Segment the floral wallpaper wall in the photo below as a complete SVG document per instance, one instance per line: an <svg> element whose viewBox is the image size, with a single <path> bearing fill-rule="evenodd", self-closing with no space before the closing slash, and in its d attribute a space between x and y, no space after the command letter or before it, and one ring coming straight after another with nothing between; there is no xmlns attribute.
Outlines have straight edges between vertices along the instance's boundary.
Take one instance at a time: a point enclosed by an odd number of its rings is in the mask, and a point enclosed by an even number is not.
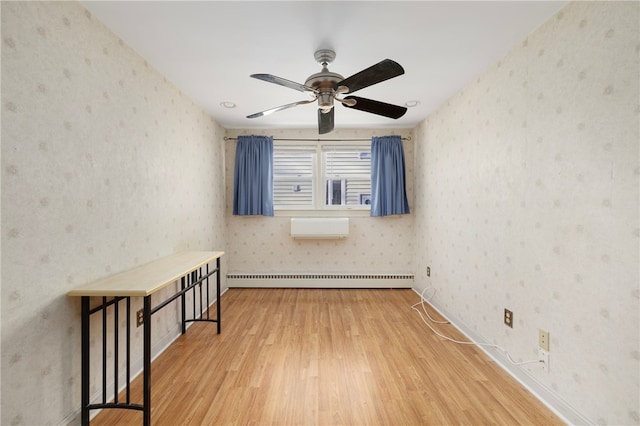
<svg viewBox="0 0 640 426"><path fill-rule="evenodd" d="M227 141L226 146L226 168L227 196L226 217L228 241L228 270L233 273L294 272L411 273L412 272L413 232L413 214L376 218L369 217L368 213L350 216L350 233L347 238L339 240L296 240L290 237L290 216L261 217L232 215L235 141ZM318 139L317 130L310 129L252 130L227 130L227 136L235 138L239 135L257 134L290 139L301 138ZM361 129L336 129L329 136L333 139L365 138L395 134L407 138L412 136L412 129L378 129L374 131ZM413 140L404 141L406 165L407 194L411 209L413 205Z"/></svg>
<svg viewBox="0 0 640 426"><path fill-rule="evenodd" d="M224 130L96 19L77 2L2 2L2 159L2 235L1 335L2 339L1 425L31 425L58 424L73 417L80 410L80 302L66 297L67 290L182 250L224 250L225 215ZM175 336L178 330L176 310L168 307L154 316L154 342ZM93 395L99 394L100 366L92 365ZM134 335L133 348L141 348L141 327ZM133 300L133 310L140 308L142 300Z"/></svg>
<svg viewBox="0 0 640 426"><path fill-rule="evenodd" d="M422 268L416 268L418 286L435 288L435 302L480 335L508 350L517 361L537 359L538 328L550 331L550 371L546 374L536 363L523 368L593 423L616 425L640 424L639 269L639 112L639 2L575 2L568 5L479 78L475 80L416 128L415 159L415 265L431 264L431 278L427 278ZM504 307L514 311L514 329L502 325Z"/></svg>
<svg viewBox="0 0 640 426"><path fill-rule="evenodd" d="M351 237L337 241L300 241L289 238L289 216L239 218L231 215L234 143L222 138L254 133L285 137L317 137L315 130L224 130L77 3L73 2L1 2L2 33L1 92L1 336L2 360L0 425L60 424L76 416L80 398L80 337L79 302L65 296L69 289L181 250L226 250L222 268L231 272L415 272L418 290L433 285L436 303L488 340L504 347L518 360L537 358L537 329L550 331L550 373L535 366L525 367L533 377L597 424L640 424L639 389L640 378L639 197L639 5L635 2L573 2L415 129L337 130L331 136L347 138L392 134L413 137L405 146L411 215L386 218L351 216ZM154 342L169 341L177 332L176 309L166 308L154 317ZM502 309L514 311L514 329L502 325ZM101 377L98 365L90 371L94 385ZM133 347L139 347L140 329L135 333Z"/></svg>

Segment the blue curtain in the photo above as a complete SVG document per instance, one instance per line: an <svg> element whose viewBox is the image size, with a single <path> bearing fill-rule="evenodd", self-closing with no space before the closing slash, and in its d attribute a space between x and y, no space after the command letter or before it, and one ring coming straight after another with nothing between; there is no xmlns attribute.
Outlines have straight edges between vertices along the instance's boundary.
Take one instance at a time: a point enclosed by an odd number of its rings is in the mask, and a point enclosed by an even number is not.
<svg viewBox="0 0 640 426"><path fill-rule="evenodd" d="M273 138L264 136L239 136L237 142L235 160L233 215L256 215L273 216Z"/></svg>
<svg viewBox="0 0 640 426"><path fill-rule="evenodd" d="M405 162L402 141L400 136L385 136L383 137L373 137L371 147L371 216L383 216L401 214L410 214L406 193L405 174Z"/></svg>

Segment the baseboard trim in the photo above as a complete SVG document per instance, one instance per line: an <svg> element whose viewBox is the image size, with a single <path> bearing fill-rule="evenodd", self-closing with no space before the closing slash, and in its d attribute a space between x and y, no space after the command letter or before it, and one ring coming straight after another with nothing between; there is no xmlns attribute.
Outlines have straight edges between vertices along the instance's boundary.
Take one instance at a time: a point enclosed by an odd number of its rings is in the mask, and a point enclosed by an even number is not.
<svg viewBox="0 0 640 426"><path fill-rule="evenodd" d="M324 272L316 273L304 272L290 272L285 273L227 273L226 280L228 288L412 288L414 284L414 275L410 273L338 273Z"/></svg>
<svg viewBox="0 0 640 426"><path fill-rule="evenodd" d="M493 360L553 412L568 424L575 425L593 425L595 424L574 408L553 391L540 382L519 366L511 364L505 354L493 347L484 345L492 345L484 337L474 331L463 322L449 312L439 304L433 300L425 301L457 329ZM420 292L415 288L412 289L420 296Z"/></svg>

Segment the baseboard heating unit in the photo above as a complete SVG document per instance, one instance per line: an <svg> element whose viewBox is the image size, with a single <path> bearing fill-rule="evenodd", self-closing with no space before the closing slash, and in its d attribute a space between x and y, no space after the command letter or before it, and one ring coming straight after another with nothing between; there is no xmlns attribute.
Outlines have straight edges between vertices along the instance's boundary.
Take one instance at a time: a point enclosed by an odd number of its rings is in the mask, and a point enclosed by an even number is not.
<svg viewBox="0 0 640 426"><path fill-rule="evenodd" d="M264 274L254 273L227 273L226 278L226 283L229 288L247 287L262 288L413 288L414 280L414 274L362 274L340 273L268 273Z"/></svg>

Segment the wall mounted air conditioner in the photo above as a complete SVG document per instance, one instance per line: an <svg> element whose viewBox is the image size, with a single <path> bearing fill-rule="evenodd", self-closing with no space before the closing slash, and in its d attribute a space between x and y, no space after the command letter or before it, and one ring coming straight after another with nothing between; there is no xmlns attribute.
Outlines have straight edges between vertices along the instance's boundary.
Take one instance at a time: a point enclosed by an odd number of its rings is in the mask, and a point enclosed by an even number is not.
<svg viewBox="0 0 640 426"><path fill-rule="evenodd" d="M290 232L292 237L298 239L335 239L346 238L349 233L349 218L291 218L290 227Z"/></svg>

